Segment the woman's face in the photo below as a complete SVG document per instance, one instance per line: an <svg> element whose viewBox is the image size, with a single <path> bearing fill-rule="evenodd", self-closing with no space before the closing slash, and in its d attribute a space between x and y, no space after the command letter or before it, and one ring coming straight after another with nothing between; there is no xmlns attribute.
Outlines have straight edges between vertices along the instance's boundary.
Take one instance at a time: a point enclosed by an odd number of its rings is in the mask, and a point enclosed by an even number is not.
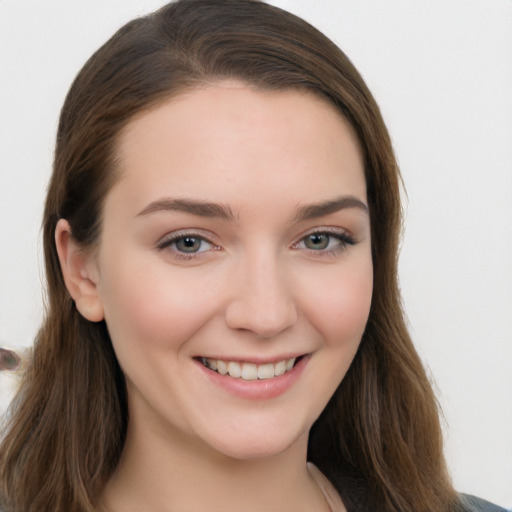
<svg viewBox="0 0 512 512"><path fill-rule="evenodd" d="M309 94L295 91L261 92L237 83L225 83L186 93L134 119L123 133L118 147L121 177L106 198L100 246L95 256L97 291L117 357L127 379L131 427L145 434L177 439L242 460L273 455L306 440L312 425L343 378L357 350L368 316L372 292L372 269L370 229L362 158L353 132L331 105Z"/></svg>

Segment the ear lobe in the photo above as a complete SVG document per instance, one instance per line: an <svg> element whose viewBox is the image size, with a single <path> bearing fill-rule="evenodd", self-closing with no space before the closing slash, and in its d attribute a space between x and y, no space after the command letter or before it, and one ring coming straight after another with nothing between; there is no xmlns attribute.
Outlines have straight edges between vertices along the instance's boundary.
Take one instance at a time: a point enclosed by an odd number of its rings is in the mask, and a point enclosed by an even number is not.
<svg viewBox="0 0 512 512"><path fill-rule="evenodd" d="M71 229L67 220L61 218L56 225L55 236L55 241L65 285L74 301L77 309L83 317L92 322L98 322L104 319L104 311L100 295L98 289L99 275L96 261L92 255L85 252L78 245L72 237Z"/></svg>

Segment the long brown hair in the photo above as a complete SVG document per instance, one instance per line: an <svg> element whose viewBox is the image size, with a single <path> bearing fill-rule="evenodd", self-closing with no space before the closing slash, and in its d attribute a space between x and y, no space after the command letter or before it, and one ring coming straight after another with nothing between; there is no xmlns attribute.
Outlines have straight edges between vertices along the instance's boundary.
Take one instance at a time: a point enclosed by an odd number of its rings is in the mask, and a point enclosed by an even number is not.
<svg viewBox="0 0 512 512"><path fill-rule="evenodd" d="M99 240L104 198L116 180L116 144L122 129L132 117L189 88L228 79L238 79L254 87L268 90L305 89L330 101L355 129L363 152L371 220L374 290L370 315L361 344L351 368L311 431L307 455L339 490L348 510L439 512L457 509L457 497L451 486L445 466L437 402L405 325L397 279L397 257L401 225L400 176L390 139L377 105L363 80L344 53L327 38L299 17L256 0L178 0L150 15L129 22L90 58L75 80L63 105L58 130L53 171L44 212L43 228L48 300L46 318L36 340L32 362L27 370L0 447L0 492L8 512L92 512L106 483L114 471L123 448L128 417L124 377L116 359L104 321L92 324L78 314L63 282L54 241L55 226L60 217L69 220L74 239L87 250Z"/></svg>

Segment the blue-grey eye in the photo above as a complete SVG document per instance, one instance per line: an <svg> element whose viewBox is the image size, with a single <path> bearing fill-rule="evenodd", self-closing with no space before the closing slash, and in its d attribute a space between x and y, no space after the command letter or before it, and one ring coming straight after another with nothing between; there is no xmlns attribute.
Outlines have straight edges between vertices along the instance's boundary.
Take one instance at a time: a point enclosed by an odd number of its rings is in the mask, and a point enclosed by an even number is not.
<svg viewBox="0 0 512 512"><path fill-rule="evenodd" d="M309 235L304 238L304 244L306 248L314 250L324 250L328 248L330 244L332 236L328 234L322 233L314 233Z"/></svg>
<svg viewBox="0 0 512 512"><path fill-rule="evenodd" d="M196 253L206 249L202 246L206 243L203 239L197 237L189 236L184 236L174 240L174 244L176 249L181 252L188 253Z"/></svg>
<svg viewBox="0 0 512 512"><path fill-rule="evenodd" d="M312 251L327 253L344 249L350 245L354 245L354 240L347 234L342 232L336 233L317 231L309 234L302 238L296 246L298 248L306 249Z"/></svg>
<svg viewBox="0 0 512 512"><path fill-rule="evenodd" d="M211 250L215 247L213 244L201 236L193 233L187 234L180 234L178 233L174 235L172 234L164 238L157 242L156 246L159 250L170 249L175 253L183 255L193 255Z"/></svg>

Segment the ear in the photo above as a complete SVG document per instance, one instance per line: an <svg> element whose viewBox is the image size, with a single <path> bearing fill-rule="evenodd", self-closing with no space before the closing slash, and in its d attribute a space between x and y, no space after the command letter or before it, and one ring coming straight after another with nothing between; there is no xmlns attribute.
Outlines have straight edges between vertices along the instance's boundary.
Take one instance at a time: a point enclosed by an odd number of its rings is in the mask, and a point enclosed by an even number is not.
<svg viewBox="0 0 512 512"><path fill-rule="evenodd" d="M56 225L55 236L55 241L65 285L74 301L77 309L83 317L92 322L98 322L104 319L104 313L103 306L98 289L99 273L95 256L83 250L73 238L68 220L60 219Z"/></svg>

